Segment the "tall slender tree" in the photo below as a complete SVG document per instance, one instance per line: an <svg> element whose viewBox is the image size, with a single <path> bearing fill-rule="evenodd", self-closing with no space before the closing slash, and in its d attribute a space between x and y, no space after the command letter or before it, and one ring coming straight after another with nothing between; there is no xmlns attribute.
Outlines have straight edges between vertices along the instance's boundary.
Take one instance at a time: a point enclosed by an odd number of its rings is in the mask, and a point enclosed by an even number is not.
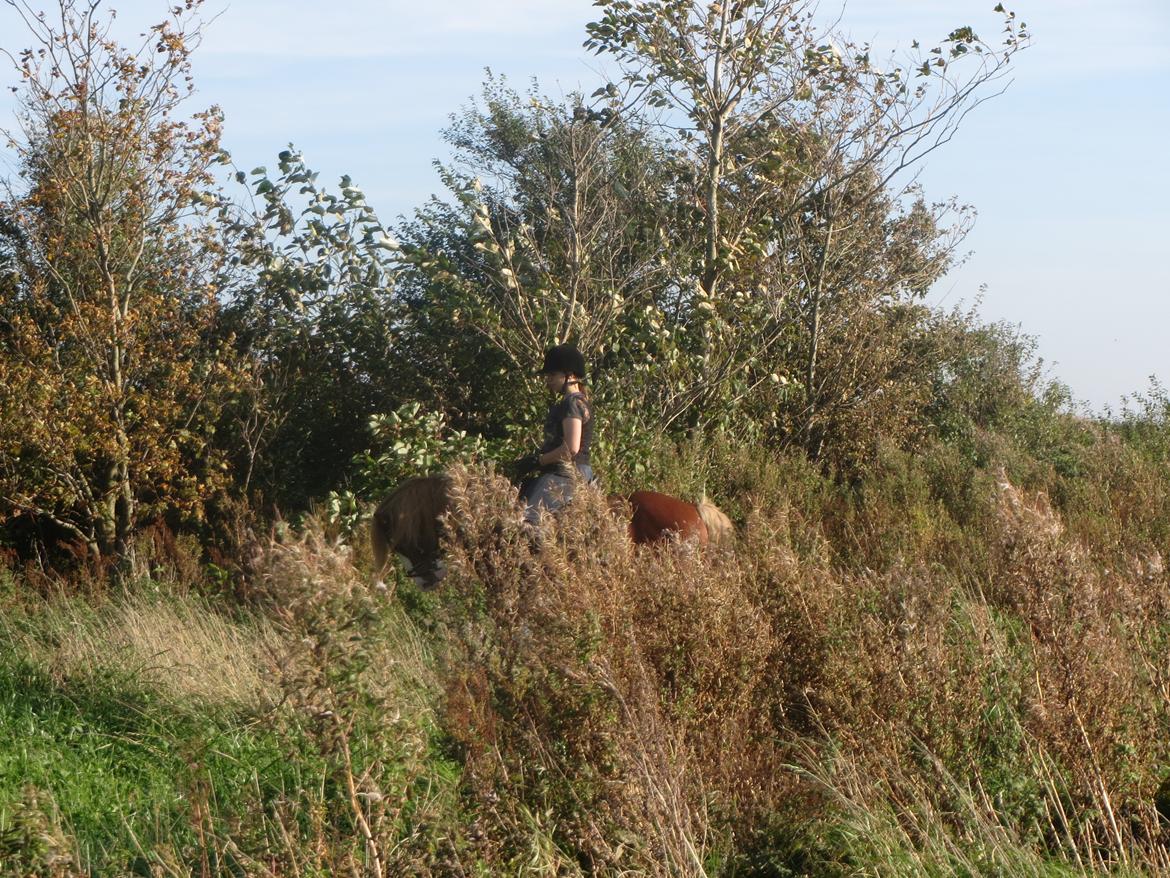
<svg viewBox="0 0 1170 878"><path fill-rule="evenodd" d="M700 283L708 297L716 294L744 237L756 230L759 220L784 208L794 211L805 194L846 184L853 175L876 167L881 185L952 137L963 115L988 96L986 88L1004 75L1011 57L1027 40L1027 32L1001 4L1005 36L998 48L980 39L971 27L958 27L933 49L880 67L871 57L871 46L854 42L820 23L815 2L801 0L597 0L603 17L587 26L586 48L613 54L623 66L625 79L650 105L666 111L664 122L678 129L692 149L703 208L704 255ZM787 206L761 199L746 203L735 196L745 180L761 174L782 178L787 170L799 176ZM818 165L793 160L802 142L817 144Z"/></svg>
<svg viewBox="0 0 1170 878"><path fill-rule="evenodd" d="M223 466L211 441L220 405L234 385L233 360L224 357L214 327L223 250L209 217L218 201L211 192L212 169L219 156L220 114L215 108L182 119L179 108L192 89L189 56L199 40L196 0L172 10L172 17L148 30L139 49L127 51L110 37L110 19L99 15L97 0L61 0L53 17L35 11L23 0L6 0L22 17L33 45L14 60L22 81L19 129L9 137L20 159L20 174L1 205L10 281L0 305L0 326L5 342L0 365L0 515L28 515L83 543L94 557L127 557L135 530L145 519L168 513L199 516L204 500L223 483Z"/></svg>

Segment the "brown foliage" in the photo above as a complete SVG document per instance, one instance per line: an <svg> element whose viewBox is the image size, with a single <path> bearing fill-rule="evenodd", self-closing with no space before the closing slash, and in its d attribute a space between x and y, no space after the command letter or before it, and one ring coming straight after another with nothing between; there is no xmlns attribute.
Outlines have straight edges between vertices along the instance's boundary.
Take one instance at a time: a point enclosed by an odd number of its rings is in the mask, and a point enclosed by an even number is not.
<svg viewBox="0 0 1170 878"><path fill-rule="evenodd" d="M20 514L46 522L85 545L93 557L124 557L140 524L163 514L199 520L205 503L224 486L225 466L212 441L219 412L235 381L234 367L215 331L217 280L225 258L211 218L210 169L219 154L220 114L214 109L180 119L179 102L190 92L189 53L199 34L191 20L198 3L177 8L138 52L127 51L111 40L93 5L61 0L59 17L38 16L17 3L34 47L21 54L16 66L22 78L22 139L14 142L24 189L1 207L6 254L15 272L14 289L0 300L0 331L4 340L0 371L0 522Z"/></svg>
<svg viewBox="0 0 1170 878"><path fill-rule="evenodd" d="M461 745L488 836L484 849L495 862L510 863L535 827L554 838L560 861L596 868L635 868L651 874L702 874L708 854L765 844L771 818L799 807L805 822L829 817L836 801L906 803L907 832L966 832L971 812L990 837L1038 845L1080 864L1101 864L1157 854L1153 791L1170 752L1158 731L1168 720L1164 656L1165 576L1153 565L1100 570L1088 550L1072 541L1045 499L1002 482L994 498L992 579L980 585L920 560L891 565L883 571L849 571L794 550L790 520L799 514L783 507L753 510L734 553L679 544L652 551L632 548L600 497L586 490L556 521L546 521L536 549L523 533L508 485L478 474L455 473L449 525L449 576L443 616L453 649L446 659L446 727ZM827 782L828 765L849 764L849 774ZM825 799L823 783L840 783Z"/></svg>
<svg viewBox="0 0 1170 878"><path fill-rule="evenodd" d="M767 708L777 702L773 673L784 650L763 610L751 599L752 583L730 554L679 542L655 549L635 549L600 494L586 489L557 521L547 520L535 552L515 516L513 493L505 482L456 472L453 477L448 576L461 584L446 608L455 646L448 668L447 722L467 753L468 776L501 832L499 856L514 856L529 814L547 814L556 842L593 868L625 866L660 873L702 874L704 857L712 843L709 813L752 815L781 784Z"/></svg>

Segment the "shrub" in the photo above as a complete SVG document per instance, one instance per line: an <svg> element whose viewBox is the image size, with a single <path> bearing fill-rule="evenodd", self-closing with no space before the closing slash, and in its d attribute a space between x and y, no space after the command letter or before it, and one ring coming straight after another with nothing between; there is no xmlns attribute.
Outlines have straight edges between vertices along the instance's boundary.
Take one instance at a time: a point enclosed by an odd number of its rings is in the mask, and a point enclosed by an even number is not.
<svg viewBox="0 0 1170 878"><path fill-rule="evenodd" d="M1044 495L1020 490L1002 474L978 481L974 495L952 501L986 528L983 545L964 545L956 529L882 555L884 567L841 566L827 553L796 549L816 527L799 507L777 503L748 511L735 555L680 546L634 550L599 494L585 490L558 519L545 521L535 548L520 524L509 486L480 472L455 471L455 499L448 523L449 578L439 611L451 645L444 663L446 728L458 743L485 832L488 861L506 871L530 850L534 832L549 840L547 868L633 869L656 875L815 862L817 873L847 872L858 857L906 858L901 874L1023 869L1042 874L1045 856L1081 865L1158 861L1153 793L1169 755L1158 731L1168 719L1156 672L1166 609L1148 574L1104 569L1069 532ZM931 495L931 469L926 480L897 483L913 490L870 497L853 512L858 529L873 528ZM870 846L850 841L862 811L867 826L885 833ZM928 551L951 540L955 564L927 564ZM795 813L806 830L776 831L777 815ZM980 569L966 576L962 558L979 551Z"/></svg>
<svg viewBox="0 0 1170 878"><path fill-rule="evenodd" d="M447 725L465 752L469 781L494 823L498 856L506 863L520 856L530 814L545 815L561 856L588 869L631 868L654 874L702 874L704 859L714 844L712 814L753 814L780 780L770 769L772 750L766 725L774 653L780 652L765 615L749 600L748 583L726 556L704 556L685 545L660 551L632 552L622 525L598 493L583 489L559 519L546 521L535 553L518 521L511 488L501 480L455 471L448 576L456 583L444 607L454 647L447 664Z"/></svg>

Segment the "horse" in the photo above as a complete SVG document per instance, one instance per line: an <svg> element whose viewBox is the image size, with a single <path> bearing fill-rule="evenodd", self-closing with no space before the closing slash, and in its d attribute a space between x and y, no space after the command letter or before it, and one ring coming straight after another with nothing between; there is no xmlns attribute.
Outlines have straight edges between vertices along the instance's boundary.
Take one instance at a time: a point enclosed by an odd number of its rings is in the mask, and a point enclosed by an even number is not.
<svg viewBox="0 0 1170 878"><path fill-rule="evenodd" d="M434 588L446 574L440 551L442 535L441 518L448 510L450 481L444 474L411 478L386 497L374 512L369 529L376 577L382 577L392 552L401 557L407 574L423 589ZM628 535L633 544L657 543L669 539L694 540L701 544L726 544L733 537L733 527L727 516L705 498L696 504L654 491L636 491L627 496L607 495L610 511L629 520Z"/></svg>
<svg viewBox="0 0 1170 878"><path fill-rule="evenodd" d="M371 520L370 535L376 578L381 579L392 551L402 558L406 573L422 588L432 588L442 580L445 570L440 557L441 518L448 510L450 482L445 475L412 477L391 493L376 509Z"/></svg>

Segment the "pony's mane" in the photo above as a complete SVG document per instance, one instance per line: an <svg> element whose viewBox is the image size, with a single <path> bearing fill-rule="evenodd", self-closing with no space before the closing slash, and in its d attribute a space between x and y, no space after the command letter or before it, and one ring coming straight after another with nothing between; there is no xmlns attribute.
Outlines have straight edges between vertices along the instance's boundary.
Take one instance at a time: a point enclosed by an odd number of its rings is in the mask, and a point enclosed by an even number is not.
<svg viewBox="0 0 1170 878"><path fill-rule="evenodd" d="M707 529L709 543L717 545L726 544L732 537L734 533L734 528L729 518L713 504L703 498L696 506L699 515Z"/></svg>
<svg viewBox="0 0 1170 878"><path fill-rule="evenodd" d="M375 516L375 522L383 528L386 541L391 545L416 547L437 545L439 541L439 517L446 511L449 485L449 479L442 475L411 478L394 491L380 506Z"/></svg>

